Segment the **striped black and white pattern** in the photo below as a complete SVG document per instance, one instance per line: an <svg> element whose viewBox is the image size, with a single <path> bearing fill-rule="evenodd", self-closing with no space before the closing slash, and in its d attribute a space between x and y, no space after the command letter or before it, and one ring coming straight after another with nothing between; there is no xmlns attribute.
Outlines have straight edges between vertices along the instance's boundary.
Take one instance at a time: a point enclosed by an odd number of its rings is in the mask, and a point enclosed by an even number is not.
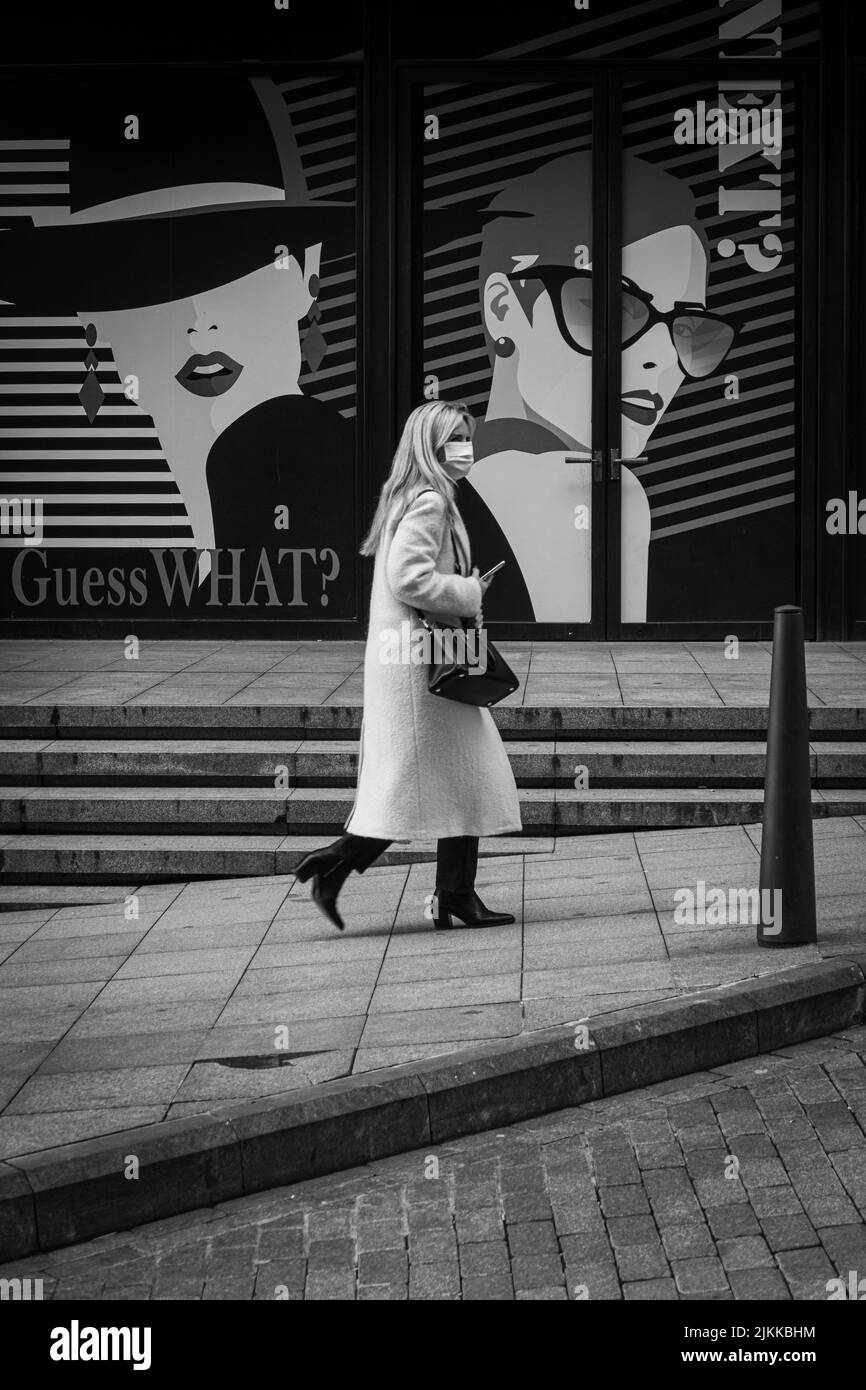
<svg viewBox="0 0 866 1390"><path fill-rule="evenodd" d="M22 219L27 220L38 215L43 218L49 216L61 220L69 215L69 162L70 140L59 131L56 138L8 139L0 138L0 228L13 227Z"/></svg>
<svg viewBox="0 0 866 1390"><path fill-rule="evenodd" d="M498 60L551 61L577 58L603 60L634 56L641 60L706 60L747 55L773 58L774 33L779 32L778 56L801 58L818 56L820 45L820 0L780 0L776 18L765 19L753 0L723 5L716 0L637 0L635 4L624 0L596 0L568 26L561 22L569 6L536 7L527 14L525 28L549 26L548 32L509 43L484 54ZM727 38L726 23L731 25L742 16L746 22L746 39ZM752 28L763 38L751 38Z"/></svg>
<svg viewBox="0 0 866 1390"><path fill-rule="evenodd" d="M12 307L0 310L0 484L6 497L43 498L45 545L78 548L103 548L180 545L194 538L186 510L151 418L125 396L107 344L97 343L95 350L99 363L95 372L107 398L91 426L77 396L85 377L84 359L88 351L82 323L76 318L21 318ZM0 545L21 545L17 537L0 537Z"/></svg>

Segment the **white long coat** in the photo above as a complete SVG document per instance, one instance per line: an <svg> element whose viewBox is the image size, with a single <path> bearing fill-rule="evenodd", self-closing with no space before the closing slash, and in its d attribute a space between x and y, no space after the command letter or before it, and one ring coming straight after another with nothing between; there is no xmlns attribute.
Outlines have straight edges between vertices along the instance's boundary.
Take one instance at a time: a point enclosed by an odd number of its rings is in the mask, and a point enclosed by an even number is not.
<svg viewBox="0 0 866 1390"><path fill-rule="evenodd" d="M397 841L458 836L490 836L521 831L519 800L513 774L498 730L488 709L462 704L428 693L428 664L379 659L392 648L388 633L406 633L405 649L420 624L414 609L458 627L460 617L474 618L481 608L481 585L472 575L469 542L464 524L458 519L457 542L465 557L466 575L458 574L459 561L453 550L445 500L434 490L424 490L399 520L392 512L376 554L364 670L364 699L358 789L345 829L353 834Z"/></svg>

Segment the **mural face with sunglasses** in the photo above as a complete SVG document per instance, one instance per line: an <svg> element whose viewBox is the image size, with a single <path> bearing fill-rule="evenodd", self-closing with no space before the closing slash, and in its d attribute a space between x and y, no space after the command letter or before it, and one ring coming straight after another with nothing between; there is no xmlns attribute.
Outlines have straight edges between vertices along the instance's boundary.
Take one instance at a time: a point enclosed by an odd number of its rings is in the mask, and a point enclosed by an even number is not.
<svg viewBox="0 0 866 1390"><path fill-rule="evenodd" d="M704 249L692 228L683 225L659 232L624 247L621 322L623 456L639 454L685 378L701 379L717 370L734 341L735 327L707 312L705 304L707 265ZM589 448L591 436L591 372L587 361L592 356L593 281L591 269L537 264L506 276L493 275L486 286L495 327L502 327L506 343L522 350L515 364L515 386L527 416L545 422L561 432L566 443ZM510 301L504 282L523 287L532 280L543 288L529 315L515 295ZM518 403L510 391L512 409Z"/></svg>
<svg viewBox="0 0 866 1390"><path fill-rule="evenodd" d="M581 508L591 515L590 465L567 457L568 450L588 455L593 445L592 410L593 296L591 155L581 154L559 158L504 188L490 206L497 218L486 226L480 269L484 326L490 343L493 378L484 422L479 429L473 484L512 547L523 576L536 621L587 621L590 614L590 538L587 529L582 550L574 535ZM621 306L621 450L624 461L641 455L682 384L716 372L733 343L736 329L707 309L708 245L686 185L645 161L626 156L623 171L624 215ZM645 622L651 522L648 498L636 473L622 468L622 615L625 621Z"/></svg>
<svg viewBox="0 0 866 1390"><path fill-rule="evenodd" d="M707 258L698 236L690 226L677 226L653 234L623 247L621 432L623 458L641 455L659 422L685 379L703 378L717 369L733 342L733 328L706 313Z"/></svg>

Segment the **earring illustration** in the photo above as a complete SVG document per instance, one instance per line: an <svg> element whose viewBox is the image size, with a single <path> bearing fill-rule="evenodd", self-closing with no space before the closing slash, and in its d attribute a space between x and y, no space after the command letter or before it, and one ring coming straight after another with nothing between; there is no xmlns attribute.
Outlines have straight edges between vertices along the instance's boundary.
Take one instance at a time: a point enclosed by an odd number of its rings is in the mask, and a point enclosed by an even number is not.
<svg viewBox="0 0 866 1390"><path fill-rule="evenodd" d="M501 358L507 358L514 354L515 346L513 340L503 336L496 340L494 345L496 355Z"/></svg>
<svg viewBox="0 0 866 1390"><path fill-rule="evenodd" d="M93 349L97 341L97 329L93 323L85 325L85 340L89 348L84 358L85 376L78 398L91 425L95 422L106 395L97 377L98 358Z"/></svg>
<svg viewBox="0 0 866 1390"><path fill-rule="evenodd" d="M311 274L308 284L312 302L308 315L309 325L303 336L301 347L302 358L314 374L319 368L329 348L318 322L323 312L317 300L320 290L319 275Z"/></svg>

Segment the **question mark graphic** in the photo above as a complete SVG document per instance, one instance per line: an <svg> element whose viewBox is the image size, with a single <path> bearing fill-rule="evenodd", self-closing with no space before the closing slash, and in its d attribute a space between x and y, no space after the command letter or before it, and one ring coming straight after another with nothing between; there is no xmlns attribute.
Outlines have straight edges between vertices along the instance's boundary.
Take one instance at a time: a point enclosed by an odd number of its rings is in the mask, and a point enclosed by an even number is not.
<svg viewBox="0 0 866 1390"><path fill-rule="evenodd" d="M338 575L341 567L338 555L333 549L325 548L319 552L319 560L324 561L327 556L332 557L331 573L327 575L322 574L322 580L323 592L321 598L321 604L327 607L329 600L328 594L324 592L326 584L333 581Z"/></svg>

